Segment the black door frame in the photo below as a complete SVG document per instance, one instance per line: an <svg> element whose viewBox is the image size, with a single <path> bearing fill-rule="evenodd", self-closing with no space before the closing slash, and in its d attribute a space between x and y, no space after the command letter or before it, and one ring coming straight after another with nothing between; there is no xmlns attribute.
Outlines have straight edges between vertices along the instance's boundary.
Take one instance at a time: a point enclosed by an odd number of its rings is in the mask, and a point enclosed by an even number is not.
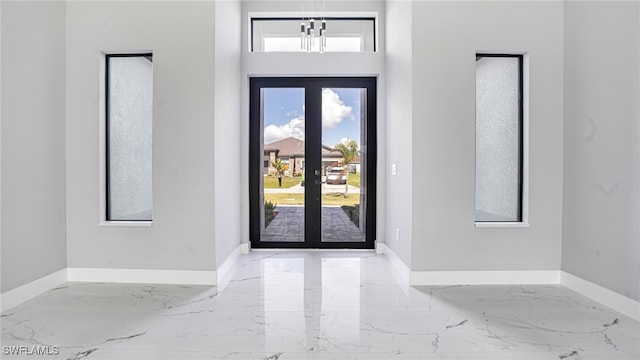
<svg viewBox="0 0 640 360"><path fill-rule="evenodd" d="M250 81L249 138L249 193L250 209L249 213L250 239L252 248L284 248L373 249L376 229L376 207L377 115L377 77L251 77ZM363 88L367 90L365 137L366 145L366 159L360 159L366 162L366 201L365 242L323 242L321 238L321 206L320 202L321 186L305 186L305 242L271 242L260 241L261 201L260 177L263 176L263 160L261 130L261 88L305 88L305 134L322 134L322 121L321 117L322 101L321 93L323 88ZM305 136L305 160L305 169L321 169L321 136ZM305 182L309 185L321 180L321 174L316 175L312 170L305 173Z"/></svg>

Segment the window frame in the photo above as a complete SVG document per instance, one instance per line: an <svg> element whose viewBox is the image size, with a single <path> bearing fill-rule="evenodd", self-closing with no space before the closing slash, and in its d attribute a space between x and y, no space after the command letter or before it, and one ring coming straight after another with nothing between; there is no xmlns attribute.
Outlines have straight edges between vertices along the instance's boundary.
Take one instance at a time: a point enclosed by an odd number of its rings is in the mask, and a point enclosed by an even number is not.
<svg viewBox="0 0 640 360"><path fill-rule="evenodd" d="M476 52L476 62L482 58L514 58L518 59L518 153L518 214L516 220L508 220L504 221L496 220L477 220L474 214L474 220L476 227L529 227L527 216L527 200L525 192L527 191L526 176L526 169L527 159L525 141L526 143L527 123L525 118L526 114L525 109L527 105L525 94L525 63L527 59L524 53L496 53ZM475 157L477 162L477 136L476 143ZM474 121L477 128L477 116ZM474 209L475 207L475 193L474 191ZM477 175L477 166L475 170Z"/></svg>
<svg viewBox="0 0 640 360"><path fill-rule="evenodd" d="M153 59L153 52L141 52L139 53L104 53L104 87L105 91L104 95L105 103L104 140L105 138L105 164L104 169L105 173L105 202L104 206L105 212L104 219L100 225L121 225L144 226L153 222L153 216L149 219L139 219L115 220L111 218L111 194L110 167L111 163L110 132L110 58L124 58L143 57Z"/></svg>
<svg viewBox="0 0 640 360"><path fill-rule="evenodd" d="M255 16L250 16L249 20L250 24L249 51L250 53L259 52L263 52L254 50L254 21L301 21L308 18L310 16L306 15L305 16L289 17L285 17L281 16L277 17ZM373 52L378 53L377 38L377 17L373 16L354 16L348 17L330 16L326 16L321 18L328 22L331 21L372 21L373 29ZM295 28L292 29L292 33L296 33ZM320 17L316 16L319 20Z"/></svg>

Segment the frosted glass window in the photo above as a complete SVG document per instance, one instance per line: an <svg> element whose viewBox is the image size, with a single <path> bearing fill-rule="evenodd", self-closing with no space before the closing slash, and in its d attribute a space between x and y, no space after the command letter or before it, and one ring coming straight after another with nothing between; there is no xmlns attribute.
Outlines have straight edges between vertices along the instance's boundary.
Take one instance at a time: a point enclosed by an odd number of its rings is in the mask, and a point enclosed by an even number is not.
<svg viewBox="0 0 640 360"><path fill-rule="evenodd" d="M142 55L106 55L107 84L107 220L117 221L121 220L148 221L152 220L152 114L153 68L151 53Z"/></svg>
<svg viewBox="0 0 640 360"><path fill-rule="evenodd" d="M487 55L477 54L476 59L476 156L475 201L475 221L480 222L521 222L522 161L522 55Z"/></svg>

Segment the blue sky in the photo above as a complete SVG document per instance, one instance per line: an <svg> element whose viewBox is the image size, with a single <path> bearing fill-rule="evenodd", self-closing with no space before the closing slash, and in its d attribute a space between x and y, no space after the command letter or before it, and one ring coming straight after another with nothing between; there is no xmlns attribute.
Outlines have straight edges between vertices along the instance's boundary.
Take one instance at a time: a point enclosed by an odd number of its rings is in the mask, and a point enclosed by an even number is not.
<svg viewBox="0 0 640 360"><path fill-rule="evenodd" d="M290 136L304 138L304 89L298 88L269 88L264 90L264 125L265 129L264 142L269 143ZM323 125L322 144L332 146L342 141L346 138L353 139L360 143L360 89L346 89L332 88L323 90Z"/></svg>

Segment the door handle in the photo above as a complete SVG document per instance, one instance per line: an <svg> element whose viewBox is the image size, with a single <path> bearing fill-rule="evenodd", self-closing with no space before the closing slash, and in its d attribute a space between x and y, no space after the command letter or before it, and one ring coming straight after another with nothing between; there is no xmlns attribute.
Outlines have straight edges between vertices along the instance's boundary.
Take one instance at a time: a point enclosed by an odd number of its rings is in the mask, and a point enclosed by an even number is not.
<svg viewBox="0 0 640 360"><path fill-rule="evenodd" d="M319 176L321 173L321 171L319 170L314 170L314 172L315 176Z"/></svg>

